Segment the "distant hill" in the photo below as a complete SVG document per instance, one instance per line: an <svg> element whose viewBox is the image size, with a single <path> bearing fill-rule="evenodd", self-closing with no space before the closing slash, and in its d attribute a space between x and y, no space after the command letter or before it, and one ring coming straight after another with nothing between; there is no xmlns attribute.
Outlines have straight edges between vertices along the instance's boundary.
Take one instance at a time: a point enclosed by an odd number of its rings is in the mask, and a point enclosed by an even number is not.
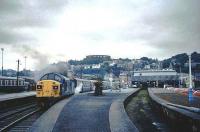
<svg viewBox="0 0 200 132"><path fill-rule="evenodd" d="M188 73L188 55L185 53L181 53L183 54L178 54L167 59L160 61L159 60L146 57L143 57L138 60L142 60L140 62L135 64L134 68L137 69L144 69L146 65L149 65L151 69L163 68L166 69L171 68L177 71L178 72ZM110 58L110 57L105 60L105 58L101 58L94 56L89 56L91 57L87 57L82 60L79 61L75 60L69 60L68 64L69 63L71 65L84 65L84 64L88 65L95 64L99 64L105 61L115 60ZM89 69L81 71L86 74L95 74L100 73L104 74L107 72L108 72L112 71L114 74L119 75L120 72L124 70L123 68L121 69L120 69L116 66L107 66L104 64L101 68L93 69ZM200 53L194 52L192 54L192 72L200 72ZM126 59L119 58L119 60L126 62L131 62L131 59L126 58Z"/></svg>
<svg viewBox="0 0 200 132"><path fill-rule="evenodd" d="M85 59L79 61L75 60L70 60L67 62L71 65L79 65L84 64L88 65L95 64L99 64L105 61L110 61L111 59L111 57L106 55L88 55L90 56L86 56L86 58L83 58Z"/></svg>

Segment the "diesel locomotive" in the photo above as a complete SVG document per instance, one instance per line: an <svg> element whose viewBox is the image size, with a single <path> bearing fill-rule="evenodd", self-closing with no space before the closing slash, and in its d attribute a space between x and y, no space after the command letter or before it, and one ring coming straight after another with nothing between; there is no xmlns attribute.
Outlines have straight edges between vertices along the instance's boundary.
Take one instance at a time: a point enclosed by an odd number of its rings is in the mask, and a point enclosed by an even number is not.
<svg viewBox="0 0 200 132"><path fill-rule="evenodd" d="M48 107L55 103L58 100L64 97L71 95L75 93L75 90L79 89L78 92L84 92L93 91L94 89L94 81L82 79L75 78L73 79L68 78L58 73L48 73L44 75L43 75L37 83L36 90L36 95L38 103L40 107Z"/></svg>

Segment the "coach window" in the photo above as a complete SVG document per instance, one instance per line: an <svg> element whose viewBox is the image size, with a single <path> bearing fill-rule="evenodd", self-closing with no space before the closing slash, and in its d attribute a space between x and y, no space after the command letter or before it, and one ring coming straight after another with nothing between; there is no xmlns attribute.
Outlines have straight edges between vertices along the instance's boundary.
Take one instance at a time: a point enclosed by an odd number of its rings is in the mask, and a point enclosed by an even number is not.
<svg viewBox="0 0 200 132"><path fill-rule="evenodd" d="M2 80L2 86L6 85L5 84L5 80Z"/></svg>
<svg viewBox="0 0 200 132"><path fill-rule="evenodd" d="M3 84L1 79L0 82L0 86L4 85Z"/></svg>
<svg viewBox="0 0 200 132"><path fill-rule="evenodd" d="M10 86L12 86L12 81L14 80L10 80Z"/></svg>
<svg viewBox="0 0 200 132"><path fill-rule="evenodd" d="M11 86L11 80L8 80L8 85Z"/></svg>
<svg viewBox="0 0 200 132"><path fill-rule="evenodd" d="M23 81L19 81L21 82L21 86L23 86Z"/></svg>
<svg viewBox="0 0 200 132"><path fill-rule="evenodd" d="M5 84L7 87L8 83L8 80L5 80Z"/></svg>

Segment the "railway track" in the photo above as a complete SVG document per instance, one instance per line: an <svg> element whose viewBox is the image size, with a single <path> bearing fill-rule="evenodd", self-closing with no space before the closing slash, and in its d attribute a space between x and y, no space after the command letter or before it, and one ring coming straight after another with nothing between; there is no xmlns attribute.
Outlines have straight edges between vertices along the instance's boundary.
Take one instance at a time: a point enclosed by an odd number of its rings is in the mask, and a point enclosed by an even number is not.
<svg viewBox="0 0 200 132"><path fill-rule="evenodd" d="M38 108L36 104L30 104L32 105L28 105L22 108L20 108L3 113L0 113L0 132L9 131L18 131L22 132L23 131L27 131L31 126L34 121L40 116L42 112L40 108Z"/></svg>

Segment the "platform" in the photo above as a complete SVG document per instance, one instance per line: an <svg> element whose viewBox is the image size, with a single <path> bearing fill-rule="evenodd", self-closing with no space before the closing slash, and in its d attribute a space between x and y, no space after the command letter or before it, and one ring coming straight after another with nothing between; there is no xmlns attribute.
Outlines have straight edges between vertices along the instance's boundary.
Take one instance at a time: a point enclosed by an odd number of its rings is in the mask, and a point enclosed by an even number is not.
<svg viewBox="0 0 200 132"><path fill-rule="evenodd" d="M68 99L65 99L56 104L51 108L36 121L30 131L44 131L51 132L49 131L58 132L62 131L73 132L111 132L109 131L118 132L121 130L125 130L129 128L128 130L133 132L138 130L132 123L126 114L122 103L120 103L120 99L122 101L129 96L138 90L133 88L131 89L122 89L121 92L113 90L114 91L107 90L103 92L105 94L102 96L95 96L91 93L87 93L76 95ZM111 127L118 127L117 129Z"/></svg>
<svg viewBox="0 0 200 132"><path fill-rule="evenodd" d="M36 94L36 92L34 91L30 91L32 92L26 92L16 93L4 94L0 95L0 102L11 100L16 99L28 97L35 96Z"/></svg>
<svg viewBox="0 0 200 132"><path fill-rule="evenodd" d="M152 88L150 89L152 93L153 93L158 97L168 102L169 103L175 104L177 105L181 105L187 107L189 107L200 108L200 98L195 96L191 97L193 98L189 100L189 99L188 95L182 93L172 89L155 88L154 88Z"/></svg>
<svg viewBox="0 0 200 132"><path fill-rule="evenodd" d="M175 90L169 90L161 88L148 88L149 95L152 101L152 105L156 111L163 115L164 117L172 123L172 125L178 124L180 125L177 125L182 127L181 129L185 131L200 131L200 108L198 107L200 102L199 98L195 97L190 102L188 96L183 95L174 91Z"/></svg>

